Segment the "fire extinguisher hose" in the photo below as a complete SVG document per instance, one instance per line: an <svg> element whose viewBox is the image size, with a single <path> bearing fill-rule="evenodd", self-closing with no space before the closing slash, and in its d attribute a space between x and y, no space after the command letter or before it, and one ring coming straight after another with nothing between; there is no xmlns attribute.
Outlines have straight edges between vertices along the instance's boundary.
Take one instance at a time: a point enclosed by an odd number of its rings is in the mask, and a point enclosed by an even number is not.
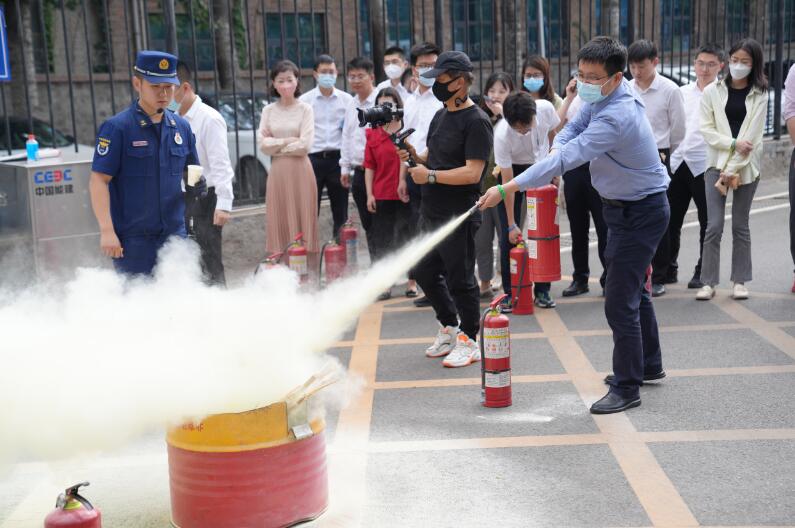
<svg viewBox="0 0 795 528"><path fill-rule="evenodd" d="M319 265L318 272L318 281L319 285L322 278L322 271L323 261L325 250L326 247L330 244L334 243L334 241L332 240L327 242L322 246L320 253Z"/></svg>

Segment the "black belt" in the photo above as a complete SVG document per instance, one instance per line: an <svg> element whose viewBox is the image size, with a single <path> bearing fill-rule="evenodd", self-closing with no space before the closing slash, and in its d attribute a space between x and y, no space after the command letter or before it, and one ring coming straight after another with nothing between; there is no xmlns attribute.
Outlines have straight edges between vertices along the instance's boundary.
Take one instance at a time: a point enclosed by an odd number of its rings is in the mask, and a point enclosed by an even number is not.
<svg viewBox="0 0 795 528"><path fill-rule="evenodd" d="M665 191L659 191L661 192L651 194L644 197L638 200L618 200L605 198L600 196L601 200L603 204L621 208L627 207L640 202L648 198L656 196L665 193Z"/></svg>
<svg viewBox="0 0 795 528"><path fill-rule="evenodd" d="M327 151L322 151L308 154L311 157L324 159L331 158L340 158L340 150L325 150Z"/></svg>

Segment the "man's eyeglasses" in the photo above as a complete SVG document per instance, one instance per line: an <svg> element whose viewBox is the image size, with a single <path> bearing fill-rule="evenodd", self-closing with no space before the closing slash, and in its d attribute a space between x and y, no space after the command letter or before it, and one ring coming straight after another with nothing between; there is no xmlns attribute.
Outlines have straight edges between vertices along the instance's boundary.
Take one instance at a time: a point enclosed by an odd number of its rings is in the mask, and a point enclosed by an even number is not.
<svg viewBox="0 0 795 528"><path fill-rule="evenodd" d="M591 84L595 84L602 80L610 77L610 75L600 77L590 76L586 76L580 73L575 74L575 78L579 81Z"/></svg>

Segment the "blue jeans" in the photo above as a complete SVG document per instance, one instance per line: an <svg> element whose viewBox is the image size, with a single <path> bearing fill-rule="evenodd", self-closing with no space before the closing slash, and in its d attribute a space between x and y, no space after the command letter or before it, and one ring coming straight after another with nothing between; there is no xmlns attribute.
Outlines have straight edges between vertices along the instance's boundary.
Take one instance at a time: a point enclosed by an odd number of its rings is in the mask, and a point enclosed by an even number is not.
<svg viewBox="0 0 795 528"><path fill-rule="evenodd" d="M119 273L127 275L151 275L157 260L157 254L167 240L171 235L148 235L119 238L123 249L123 257L121 258L112 260L115 270ZM173 234L173 236L185 237L186 233L184 231Z"/></svg>
<svg viewBox="0 0 795 528"><path fill-rule="evenodd" d="M607 203L603 203L603 215L608 228L608 234L605 255L607 270L605 290L605 315L613 333L614 346L613 355L613 370L615 377L609 390L626 398L637 398L644 374L654 374L662 370L662 363L657 322L650 293L644 289L646 271L652 260L659 242L667 228L670 216L670 209L665 191L634 202L623 202L623 206Z"/></svg>

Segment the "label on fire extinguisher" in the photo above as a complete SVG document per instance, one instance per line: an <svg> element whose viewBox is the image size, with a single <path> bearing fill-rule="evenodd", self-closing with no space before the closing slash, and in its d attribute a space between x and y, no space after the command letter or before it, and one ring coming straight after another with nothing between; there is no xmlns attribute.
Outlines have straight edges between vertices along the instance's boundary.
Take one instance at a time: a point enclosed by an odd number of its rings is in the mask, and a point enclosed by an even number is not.
<svg viewBox="0 0 795 528"><path fill-rule="evenodd" d="M518 272L518 263L516 259L511 258L510 261L510 273L513 274L517 274Z"/></svg>
<svg viewBox="0 0 795 528"><path fill-rule="evenodd" d="M503 388L511 386L511 380L510 371L506 370L501 372L485 372L485 386L488 388Z"/></svg>
<svg viewBox="0 0 795 528"><path fill-rule="evenodd" d="M358 262L357 261L357 241L348 239L345 243L346 255L346 260L348 268L352 271L356 271Z"/></svg>
<svg viewBox="0 0 795 528"><path fill-rule="evenodd" d="M527 197L527 227L528 231L533 231L537 230L537 201L536 197Z"/></svg>
<svg viewBox="0 0 795 528"><path fill-rule="evenodd" d="M299 276L303 276L308 274L307 260L307 255L300 255L298 256L291 256L289 259L289 265L290 269L296 272Z"/></svg>
<svg viewBox="0 0 795 528"><path fill-rule="evenodd" d="M484 327L484 356L488 359L497 359L508 358L510 355L510 346L509 331L508 327L502 327L494 328Z"/></svg>
<svg viewBox="0 0 795 528"><path fill-rule="evenodd" d="M555 197L555 204L556 208L555 215L554 223L555 225L559 225L560 212L559 201L559 197Z"/></svg>
<svg viewBox="0 0 795 528"><path fill-rule="evenodd" d="M536 260L538 257L538 242L535 240L527 240L526 245L528 252L529 258Z"/></svg>

